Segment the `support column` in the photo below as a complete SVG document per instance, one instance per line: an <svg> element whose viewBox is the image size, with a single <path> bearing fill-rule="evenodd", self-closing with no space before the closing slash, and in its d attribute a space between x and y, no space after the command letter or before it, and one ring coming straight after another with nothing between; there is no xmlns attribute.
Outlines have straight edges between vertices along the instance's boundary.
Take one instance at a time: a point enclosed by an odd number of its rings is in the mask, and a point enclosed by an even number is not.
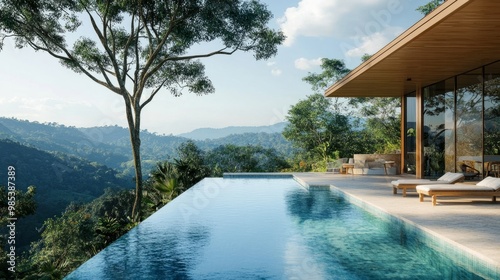
<svg viewBox="0 0 500 280"><path fill-rule="evenodd" d="M400 150L401 148L400 163L399 167L400 171L399 174L403 174L406 173L405 167L406 165L405 157L406 151L406 133L405 129L407 120L406 117L407 104L406 99L404 95L402 95L400 100L401 108L401 136L400 134L401 140L401 145Z"/></svg>
<svg viewBox="0 0 500 280"><path fill-rule="evenodd" d="M424 145L423 141L424 131L424 115L423 117L424 110L423 93L422 88L420 83L417 83L416 86L416 178L424 178L424 159L425 161L424 152Z"/></svg>

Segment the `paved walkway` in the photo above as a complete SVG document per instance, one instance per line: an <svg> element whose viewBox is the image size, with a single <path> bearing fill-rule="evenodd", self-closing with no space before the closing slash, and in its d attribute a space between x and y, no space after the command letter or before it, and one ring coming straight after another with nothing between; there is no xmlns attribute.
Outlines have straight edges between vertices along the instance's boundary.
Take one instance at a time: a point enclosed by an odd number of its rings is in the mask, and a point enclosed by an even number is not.
<svg viewBox="0 0 500 280"><path fill-rule="evenodd" d="M423 203L419 202L417 193L409 191L407 197L402 197L400 193L393 195L390 181L403 178L400 176L345 175L326 173L294 173L295 176L310 185L329 185L357 198L388 213L413 222L424 229L455 243L459 246L492 265L497 267L497 271L500 271L500 202L492 203L490 198L438 198L438 205L433 207L429 196Z"/></svg>

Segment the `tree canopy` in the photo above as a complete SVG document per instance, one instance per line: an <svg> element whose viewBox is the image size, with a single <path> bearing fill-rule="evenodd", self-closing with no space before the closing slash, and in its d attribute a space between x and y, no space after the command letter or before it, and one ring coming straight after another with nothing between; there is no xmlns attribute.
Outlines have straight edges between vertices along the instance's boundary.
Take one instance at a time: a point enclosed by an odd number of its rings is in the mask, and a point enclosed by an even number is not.
<svg viewBox="0 0 500 280"><path fill-rule="evenodd" d="M319 94L313 94L291 107L288 113L287 120L289 123L283 132L284 137L289 140L297 147L302 149L314 157L326 161L333 156L335 151L341 151L344 145L344 136L350 132L350 125L347 117L337 113L332 109L332 101Z"/></svg>
<svg viewBox="0 0 500 280"><path fill-rule="evenodd" d="M322 58L320 68L321 66L322 72L320 73L310 73L305 77L302 80L310 84L313 92L322 94L327 88L348 74L351 70L347 68L343 60L334 59ZM340 111L342 109L340 107L342 103L338 98L334 98L333 106L336 111Z"/></svg>
<svg viewBox="0 0 500 280"><path fill-rule="evenodd" d="M272 148L265 148L261 146L245 145L247 146L238 146L230 144L222 145L209 151L206 156L206 161L212 169L212 176L222 176L224 172L279 172L288 167L289 167L282 155Z"/></svg>
<svg viewBox="0 0 500 280"><path fill-rule="evenodd" d="M342 78L351 71L349 70L342 60L324 58L320 61L322 62L320 66L323 71L319 74L315 73L310 73L302 79L311 85L313 91L317 92L321 92Z"/></svg>
<svg viewBox="0 0 500 280"><path fill-rule="evenodd" d="M391 153L400 149L400 128L401 118L399 109L401 105L400 98L394 98L389 97L385 98L353 98L349 100L349 104L358 110L358 114L366 120L365 126L374 141L372 149L376 152L381 153Z"/></svg>
<svg viewBox="0 0 500 280"><path fill-rule="evenodd" d="M0 233L0 244L3 244L0 248L0 279L10 279L15 277L16 270L12 271L12 266L8 263L12 259L7 255L12 253L10 248L18 246L20 245L16 243L15 234L13 239L9 238L13 236L5 231L8 227L6 226L12 222L8 218L16 218L16 220L34 214L37 207L37 205L35 201L36 187L30 185L25 192L18 190L13 191L4 186L0 186L0 224L1 228ZM15 207L14 216L10 215L12 206ZM13 196L15 199L15 205L10 204L14 200L10 200ZM16 254L20 254L18 250ZM16 255L15 257L19 259Z"/></svg>
<svg viewBox="0 0 500 280"><path fill-rule="evenodd" d="M176 96L181 95L185 90L197 94L206 94L214 91L213 85L204 72L204 66L198 59L219 55L230 55L238 51L253 52L255 59L266 59L276 54L278 45L284 40L284 34L266 27L272 15L265 5L256 0L247 1L233 0L172 0L154 1L126 0L122 1L104 0L88 0L84 1L70 0L21 1L17 0L0 0L0 48L6 39L13 38L17 48L30 47L37 51L42 51L60 61L62 65L76 72L81 73L123 99L129 128L135 170L136 188L136 198L131 216L139 216L142 194L142 173L140 151L140 134L141 112L163 88ZM196 53L193 47L204 44L211 50Z"/></svg>
<svg viewBox="0 0 500 280"><path fill-rule="evenodd" d="M320 171L325 169L327 161L339 157L350 157L355 153L392 152L400 148L400 117L398 113L400 102L399 98L352 98L341 100L337 98L325 98L322 94L326 88L338 81L350 72L342 60L324 58L321 65L322 73L310 73L302 79L311 85L312 90L316 93L292 106L288 113L287 120L290 124L283 130L283 136L300 149L295 155L295 161L300 161L299 166L295 165L292 169L303 171L315 170ZM371 55L365 54L362 58L362 62L370 59Z"/></svg>
<svg viewBox="0 0 500 280"><path fill-rule="evenodd" d="M417 8L417 11L421 12L422 14L426 15L430 13L434 10L440 5L446 1L447 0L433 0L428 3Z"/></svg>

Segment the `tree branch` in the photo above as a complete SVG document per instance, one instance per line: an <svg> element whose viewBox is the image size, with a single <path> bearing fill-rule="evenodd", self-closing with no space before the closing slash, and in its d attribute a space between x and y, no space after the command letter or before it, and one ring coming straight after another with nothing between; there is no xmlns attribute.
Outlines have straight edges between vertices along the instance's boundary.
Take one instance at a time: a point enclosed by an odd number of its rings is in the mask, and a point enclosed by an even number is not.
<svg viewBox="0 0 500 280"><path fill-rule="evenodd" d="M123 91L125 88L125 84L122 82L123 80L121 76L119 67L115 57L112 52L108 45L107 38L104 37L101 31L98 27L96 22L90 11L85 7L85 11L86 11L91 21L94 30L98 37L99 37L101 44L104 48L110 60L115 72L115 76L120 87Z"/></svg>
<svg viewBox="0 0 500 280"><path fill-rule="evenodd" d="M142 5L142 1L140 1L139 6L139 18L140 18L139 22L143 22L143 26L145 29L147 36L147 37L149 44L149 50L148 52L150 57L152 54L152 48L153 44L152 37L151 33L146 22L146 20L143 13Z"/></svg>
<svg viewBox="0 0 500 280"><path fill-rule="evenodd" d="M238 49L239 48L236 48L230 51L223 51L227 49L227 47L216 51L211 52L211 53L195 55L187 56L176 57L170 58L167 60L173 61L186 60L190 60L200 58L205 58L210 57L216 55L231 55L235 53Z"/></svg>
<svg viewBox="0 0 500 280"><path fill-rule="evenodd" d="M123 80L123 84L125 85L127 77L131 77L128 75L128 57L129 47L132 42L136 36L138 36L140 30L138 25L136 34L135 32L135 23L134 25L136 15L133 11L131 22L130 33L130 35L124 47L123 54L123 62L122 66L123 72L122 78ZM138 40L135 40L136 43L135 48L137 52L138 46ZM136 56L137 61L140 58ZM132 82L133 80L135 85L135 82L132 78Z"/></svg>
<svg viewBox="0 0 500 280"><path fill-rule="evenodd" d="M146 105L152 101L154 97L159 91L163 86L166 83L167 79L166 79L154 90L153 90L149 98L145 101L144 101L142 105L140 105L140 108L143 109Z"/></svg>
<svg viewBox="0 0 500 280"><path fill-rule="evenodd" d="M174 20L178 12L179 7L177 7L172 14L171 17L170 23L167 30L163 33L163 37L160 41L158 35L157 38L159 42L154 51L148 58L142 70L140 77L137 81L139 84L139 88L143 88L150 76L160 69L164 64L167 60L160 61L158 65L153 70L149 71L149 69L158 55L162 49L177 23L177 20ZM147 31L147 24L143 17L142 19ZM141 95L140 97L141 93L137 93L139 94L138 98L140 101Z"/></svg>

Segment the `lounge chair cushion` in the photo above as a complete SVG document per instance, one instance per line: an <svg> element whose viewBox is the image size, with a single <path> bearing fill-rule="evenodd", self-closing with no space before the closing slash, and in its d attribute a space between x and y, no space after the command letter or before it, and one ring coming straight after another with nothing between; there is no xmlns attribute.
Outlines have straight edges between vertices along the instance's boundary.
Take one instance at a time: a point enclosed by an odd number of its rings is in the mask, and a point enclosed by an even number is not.
<svg viewBox="0 0 500 280"><path fill-rule="evenodd" d="M435 181L427 179L405 179L393 181L390 183L394 186L404 185L408 185L415 184L413 185L422 184L447 184L454 183L458 181L464 177L465 176L461 173L457 173L447 172L442 176Z"/></svg>
<svg viewBox="0 0 500 280"><path fill-rule="evenodd" d="M496 191L500 190L500 178L491 177L487 177L475 185L463 184L454 184L450 185L440 184L423 184L416 186L417 191L422 191L426 192L433 191L466 191L470 192L479 191Z"/></svg>
<svg viewBox="0 0 500 280"><path fill-rule="evenodd" d="M436 180L440 181L455 182L459 180L465 176L461 173L456 173L448 172Z"/></svg>
<svg viewBox="0 0 500 280"><path fill-rule="evenodd" d="M404 181L401 182L400 180L400 184L407 184L422 185L449 185L452 183L449 181L432 181L428 180L430 181L414 182L409 182L405 183Z"/></svg>
<svg viewBox="0 0 500 280"><path fill-rule="evenodd" d="M494 189L495 190L499 190L500 188L500 178L491 177L487 177L475 185L481 187L489 187Z"/></svg>
<svg viewBox="0 0 500 280"><path fill-rule="evenodd" d="M392 185L395 186L403 185L408 184L419 184L432 183L436 183L436 181L432 181L427 179L408 179L404 180L404 179L402 180L396 180L391 182Z"/></svg>
<svg viewBox="0 0 500 280"><path fill-rule="evenodd" d="M447 178L449 177L450 173L451 172L447 172L439 178L437 180L439 181L444 180L448 180Z"/></svg>
<svg viewBox="0 0 500 280"><path fill-rule="evenodd" d="M416 186L417 191L423 192L436 191L451 191L462 192L460 191L467 192L473 192L477 191L479 192L490 191L494 191L496 190L491 187L474 185L462 184L437 184L433 185L420 185Z"/></svg>

